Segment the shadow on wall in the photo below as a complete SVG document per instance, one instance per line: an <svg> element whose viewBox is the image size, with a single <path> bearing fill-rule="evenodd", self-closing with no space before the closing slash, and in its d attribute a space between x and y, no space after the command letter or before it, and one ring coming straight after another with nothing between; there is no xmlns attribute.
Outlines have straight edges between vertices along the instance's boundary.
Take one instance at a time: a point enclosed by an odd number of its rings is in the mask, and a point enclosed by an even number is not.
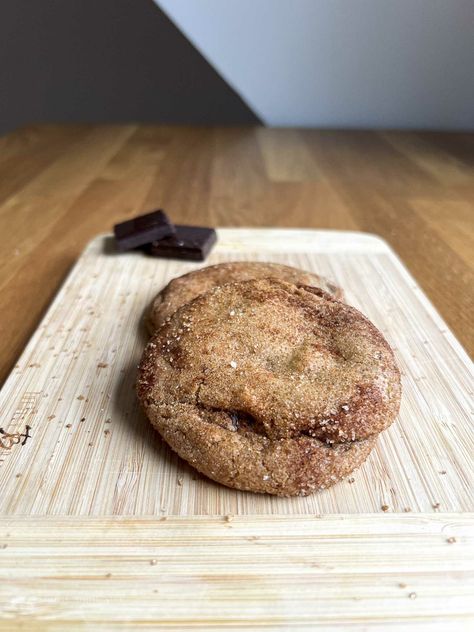
<svg viewBox="0 0 474 632"><path fill-rule="evenodd" d="M0 9L0 134L21 125L39 122L106 122L141 121L149 122L241 124L258 122L258 118L151 0L50 0L46 2L28 2L24 0L1 0Z"/></svg>

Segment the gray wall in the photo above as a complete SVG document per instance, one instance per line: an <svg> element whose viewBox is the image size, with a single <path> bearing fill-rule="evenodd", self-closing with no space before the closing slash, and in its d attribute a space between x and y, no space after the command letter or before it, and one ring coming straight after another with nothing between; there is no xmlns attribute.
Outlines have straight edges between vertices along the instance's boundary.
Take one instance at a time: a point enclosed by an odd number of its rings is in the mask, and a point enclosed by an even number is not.
<svg viewBox="0 0 474 632"><path fill-rule="evenodd" d="M261 118L269 125L329 126L336 127L406 127L460 129L474 127L474 0L156 0L188 37Z"/></svg>
<svg viewBox="0 0 474 632"><path fill-rule="evenodd" d="M292 125L358 127L407 127L465 129L474 127L474 35L474 0L157 0L179 26L179 30L152 0L0 0L0 133L28 123L63 121L136 121L233 124L263 122L272 125Z"/></svg>
<svg viewBox="0 0 474 632"><path fill-rule="evenodd" d="M257 122L257 118L235 93L151 0L0 0L0 134L27 123L63 121L141 121L203 123L213 122L225 124Z"/></svg>

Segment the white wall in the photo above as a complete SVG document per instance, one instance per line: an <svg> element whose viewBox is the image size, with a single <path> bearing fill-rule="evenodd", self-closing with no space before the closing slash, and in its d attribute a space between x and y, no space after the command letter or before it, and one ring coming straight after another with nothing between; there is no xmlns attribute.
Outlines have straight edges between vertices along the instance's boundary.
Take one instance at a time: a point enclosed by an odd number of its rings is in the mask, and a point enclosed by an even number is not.
<svg viewBox="0 0 474 632"><path fill-rule="evenodd" d="M194 44L265 122L270 125L373 127L402 127L456 129L474 128L474 0L156 0Z"/></svg>

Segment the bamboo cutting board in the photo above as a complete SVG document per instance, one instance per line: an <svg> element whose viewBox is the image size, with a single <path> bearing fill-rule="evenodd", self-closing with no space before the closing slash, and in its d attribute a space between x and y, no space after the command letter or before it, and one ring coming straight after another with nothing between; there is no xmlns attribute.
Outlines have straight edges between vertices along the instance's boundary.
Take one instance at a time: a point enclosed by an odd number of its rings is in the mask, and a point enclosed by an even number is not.
<svg viewBox="0 0 474 632"><path fill-rule="evenodd" d="M231 521L207 517L157 519L117 518L113 519L67 518L14 519L0 523L0 541L8 545L0 552L0 629L17 631L122 630L152 629L181 631L260 630L313 630L427 632L469 632L474 624L472 595L474 590L472 518L449 515L387 514L374 521L374 516L236 517Z"/></svg>
<svg viewBox="0 0 474 632"><path fill-rule="evenodd" d="M219 243L205 265L223 261L259 259L299 266L328 276L345 289L347 301L362 310L382 330L394 348L401 368L404 390L400 417L379 439L376 448L362 468L333 488L306 498L281 499L230 490L201 477L176 457L161 441L137 407L133 389L137 364L146 340L141 319L153 296L170 278L196 268L197 264L147 258L139 253L114 255L110 236L94 238L81 257L0 392L0 630L134 630L141 627L164 630L317 630L465 630L474 624L474 532L471 464L473 448L469 419L472 393L471 366L466 354L396 256L382 240L367 234L324 231L220 229Z"/></svg>
<svg viewBox="0 0 474 632"><path fill-rule="evenodd" d="M400 417L378 440L377 446L363 467L345 481L321 493L304 498L282 499L227 489L198 475L165 446L138 408L134 393L136 367L146 340L142 317L153 296L171 278L195 268L198 264L149 258L140 253L115 254L109 237L94 238L68 278L0 393L0 412L3 431L15 437L1 436L0 461L0 510L2 515L74 515L78 516L149 515L281 514L381 513L381 508L393 512L460 512L472 510L472 437L469 424L472 388L470 364L466 354L386 243L372 235L331 231L267 230L223 230L219 231L219 243L206 264L232 260L260 259L294 265L324 274L346 289L346 300L361 310L381 329L393 347L402 371L403 395Z"/></svg>

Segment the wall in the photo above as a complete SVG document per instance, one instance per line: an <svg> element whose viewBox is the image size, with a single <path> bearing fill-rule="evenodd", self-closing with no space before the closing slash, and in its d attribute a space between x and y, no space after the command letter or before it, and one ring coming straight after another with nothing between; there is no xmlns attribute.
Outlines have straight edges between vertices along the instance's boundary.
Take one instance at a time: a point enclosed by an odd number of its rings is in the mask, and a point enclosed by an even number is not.
<svg viewBox="0 0 474 632"><path fill-rule="evenodd" d="M461 129L474 127L474 0L156 0L220 73L242 96L247 103L267 124L274 125L369 127L407 127Z"/></svg>
<svg viewBox="0 0 474 632"><path fill-rule="evenodd" d="M0 134L22 124L46 121L139 121L205 123L252 123L258 120L244 103L151 0L0 0Z"/></svg>
<svg viewBox="0 0 474 632"><path fill-rule="evenodd" d="M160 4L179 28L150 0L0 0L0 134L22 124L46 121L142 121L188 123L258 123L259 117L269 125L291 125L365 127L411 127L457 129L474 128L474 40L471 29L474 22L474 0L160 0Z"/></svg>

